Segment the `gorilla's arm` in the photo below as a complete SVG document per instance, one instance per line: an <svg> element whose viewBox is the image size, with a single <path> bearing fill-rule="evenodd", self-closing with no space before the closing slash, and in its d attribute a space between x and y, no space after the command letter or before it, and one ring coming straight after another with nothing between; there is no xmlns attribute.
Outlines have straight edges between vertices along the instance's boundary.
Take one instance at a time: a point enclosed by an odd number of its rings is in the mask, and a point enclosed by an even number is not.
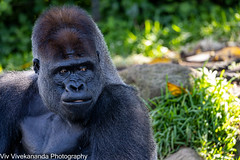
<svg viewBox="0 0 240 160"><path fill-rule="evenodd" d="M95 109L95 113L93 116L95 120L92 132L92 152L92 159L97 160L104 160L108 159L115 160L150 160L154 159L155 155L154 150L155 152L155 146L152 134L148 115L147 110L144 105L138 97L136 91L130 87L122 85L110 85L105 87L100 97Z"/></svg>
<svg viewBox="0 0 240 160"><path fill-rule="evenodd" d="M32 86L34 81L33 82L34 77L30 76L33 72L13 72L9 73L6 73L0 76L0 153L12 153L14 149L13 145L17 145L15 144L20 141L20 137L18 127L19 122L24 116L27 112L27 108L29 100L35 91Z"/></svg>

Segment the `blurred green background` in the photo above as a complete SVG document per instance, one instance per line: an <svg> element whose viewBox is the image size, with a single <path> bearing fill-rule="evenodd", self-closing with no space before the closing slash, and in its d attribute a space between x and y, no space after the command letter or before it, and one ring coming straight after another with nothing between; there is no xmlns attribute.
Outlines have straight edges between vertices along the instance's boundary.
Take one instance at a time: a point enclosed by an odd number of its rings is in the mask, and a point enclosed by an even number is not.
<svg viewBox="0 0 240 160"><path fill-rule="evenodd" d="M52 5L73 4L78 5L87 10L97 22L104 35L112 56L119 55L125 57L134 54L141 54L152 57L163 57L167 50L173 50L178 52L181 47L188 43L192 43L206 37L211 37L217 41L226 42L231 41L240 42L240 0L188 0L184 1L164 0L159 1L149 0L120 0L116 1L112 0L37 0L0 0L0 70L21 70L28 69L31 65L32 58L31 53L31 32L33 24L41 12L48 7Z"/></svg>

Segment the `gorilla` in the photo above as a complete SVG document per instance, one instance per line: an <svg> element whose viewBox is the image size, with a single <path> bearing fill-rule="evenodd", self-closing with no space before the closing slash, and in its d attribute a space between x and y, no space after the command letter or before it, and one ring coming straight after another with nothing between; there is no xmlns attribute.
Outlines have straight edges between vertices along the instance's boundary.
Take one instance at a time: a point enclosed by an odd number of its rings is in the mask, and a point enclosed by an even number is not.
<svg viewBox="0 0 240 160"><path fill-rule="evenodd" d="M50 159L61 159L59 156L49 157L53 155L86 155L88 160L157 160L155 143L153 137L147 110L144 104L137 95L136 91L122 81L113 65L101 32L88 14L80 8L75 6L63 6L61 7L52 7L42 13L35 23L32 34L33 67L33 71L6 72L0 76L0 155L23 155L27 156L36 155L46 155ZM42 159L40 158L25 158L26 159ZM76 159L72 157L70 159Z"/></svg>

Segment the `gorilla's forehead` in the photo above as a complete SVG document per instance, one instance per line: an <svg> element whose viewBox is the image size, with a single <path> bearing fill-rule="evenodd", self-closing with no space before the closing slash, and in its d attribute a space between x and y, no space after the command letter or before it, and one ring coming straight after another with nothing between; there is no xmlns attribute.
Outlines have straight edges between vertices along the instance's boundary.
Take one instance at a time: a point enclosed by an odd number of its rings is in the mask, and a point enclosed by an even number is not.
<svg viewBox="0 0 240 160"><path fill-rule="evenodd" d="M81 43L85 41L87 41L91 42L92 46L90 47L94 47L94 39L92 34L88 32L80 31L82 30L77 30L76 28L72 28L68 27L69 28L62 28L58 30L53 34L49 37L49 40L54 41L61 45L66 44L70 44L74 46L76 45L77 46L79 42Z"/></svg>
<svg viewBox="0 0 240 160"><path fill-rule="evenodd" d="M37 49L43 58L47 57L48 59L49 54L54 54L52 55L59 54L61 49L61 54L65 54L65 50L69 50L66 52L72 52L73 50L80 52L84 52L91 53L89 49L95 50L94 38L95 36L95 27L94 23L85 12L75 7L68 7L60 8L56 7L49 10L42 14L35 25L32 38ZM58 53L52 52L46 54L46 47L50 46L50 43L58 49Z"/></svg>
<svg viewBox="0 0 240 160"><path fill-rule="evenodd" d="M85 57L87 56L96 57L96 51L95 42L92 36L90 36L87 34L81 33L73 28L63 28L55 33L54 35L50 36L49 41L48 45L47 43L48 48L47 53L47 57L54 57L55 59L59 58L63 59L67 59L70 57Z"/></svg>

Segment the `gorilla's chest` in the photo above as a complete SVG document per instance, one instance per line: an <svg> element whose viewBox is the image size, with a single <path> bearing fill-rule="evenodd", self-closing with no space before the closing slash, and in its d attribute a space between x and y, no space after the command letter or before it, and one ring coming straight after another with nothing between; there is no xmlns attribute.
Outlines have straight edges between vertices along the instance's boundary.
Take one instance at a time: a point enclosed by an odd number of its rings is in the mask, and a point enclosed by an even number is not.
<svg viewBox="0 0 240 160"><path fill-rule="evenodd" d="M22 139L21 141L24 151L30 154L48 154L53 153L58 154L78 152L81 152L81 140L80 140L84 133L84 129L81 126L77 125L70 124L63 120L58 116L51 112L43 115L32 117L26 117L20 125L21 135L22 133Z"/></svg>

